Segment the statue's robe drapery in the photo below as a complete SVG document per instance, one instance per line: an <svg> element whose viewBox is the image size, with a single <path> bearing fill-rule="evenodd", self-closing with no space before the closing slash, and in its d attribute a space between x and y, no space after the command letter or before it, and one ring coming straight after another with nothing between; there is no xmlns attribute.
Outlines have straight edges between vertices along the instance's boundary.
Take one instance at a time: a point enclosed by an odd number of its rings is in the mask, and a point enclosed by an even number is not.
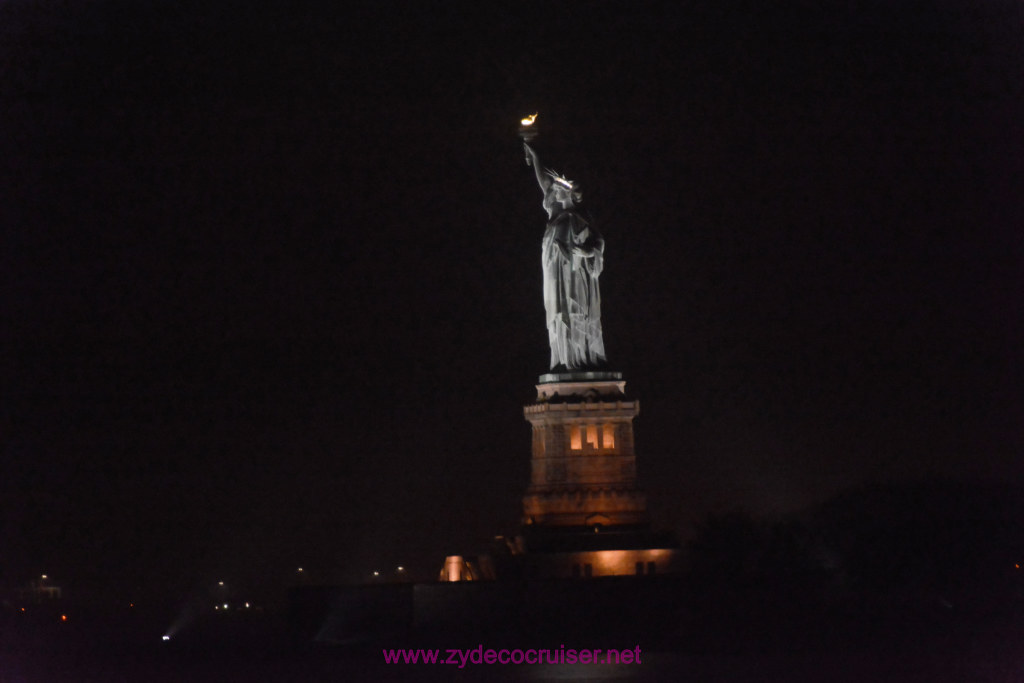
<svg viewBox="0 0 1024 683"><path fill-rule="evenodd" d="M561 365L568 369L596 367L604 362L605 355L600 318L600 296L598 279L603 267L603 239L586 221L572 210L559 212L548 224L542 242L542 261L544 276L544 299L551 352L550 368ZM572 254L574 246L581 248L586 254Z"/></svg>

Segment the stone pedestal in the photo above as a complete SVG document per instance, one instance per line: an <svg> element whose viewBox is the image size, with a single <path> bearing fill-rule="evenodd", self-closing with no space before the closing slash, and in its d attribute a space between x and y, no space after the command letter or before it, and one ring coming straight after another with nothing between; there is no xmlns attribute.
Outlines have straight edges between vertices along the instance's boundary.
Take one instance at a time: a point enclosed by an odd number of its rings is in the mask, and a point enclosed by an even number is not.
<svg viewBox="0 0 1024 683"><path fill-rule="evenodd" d="M523 500L525 524L560 527L604 527L626 525L645 525L649 521L645 496L636 485L636 456L634 451L633 420L639 413L639 403L625 398L625 383L618 372L571 372L542 375L537 386L537 402L524 407L524 415L533 427L531 481Z"/></svg>

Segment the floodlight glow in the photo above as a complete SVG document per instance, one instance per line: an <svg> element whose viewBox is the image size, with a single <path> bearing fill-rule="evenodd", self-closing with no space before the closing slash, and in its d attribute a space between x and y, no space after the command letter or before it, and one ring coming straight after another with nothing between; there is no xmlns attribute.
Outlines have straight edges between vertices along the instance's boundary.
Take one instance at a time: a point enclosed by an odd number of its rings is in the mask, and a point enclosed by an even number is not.
<svg viewBox="0 0 1024 683"><path fill-rule="evenodd" d="M163 641L168 641L170 640L170 636L168 635L163 635L162 638Z"/></svg>

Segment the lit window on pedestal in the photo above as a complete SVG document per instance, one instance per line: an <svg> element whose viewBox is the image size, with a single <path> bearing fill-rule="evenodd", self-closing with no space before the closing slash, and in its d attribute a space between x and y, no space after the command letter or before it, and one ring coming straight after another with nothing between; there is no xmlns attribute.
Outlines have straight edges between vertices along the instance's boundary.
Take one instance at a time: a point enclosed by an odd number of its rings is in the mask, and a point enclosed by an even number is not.
<svg viewBox="0 0 1024 683"><path fill-rule="evenodd" d="M603 424L603 447L607 449L615 449L615 426L613 423Z"/></svg>
<svg viewBox="0 0 1024 683"><path fill-rule="evenodd" d="M587 436L586 440L588 445L593 449L599 449L598 436L598 425L587 425L586 428Z"/></svg>
<svg viewBox="0 0 1024 683"><path fill-rule="evenodd" d="M570 448L573 450L582 450L582 445L581 430L579 426L570 426Z"/></svg>

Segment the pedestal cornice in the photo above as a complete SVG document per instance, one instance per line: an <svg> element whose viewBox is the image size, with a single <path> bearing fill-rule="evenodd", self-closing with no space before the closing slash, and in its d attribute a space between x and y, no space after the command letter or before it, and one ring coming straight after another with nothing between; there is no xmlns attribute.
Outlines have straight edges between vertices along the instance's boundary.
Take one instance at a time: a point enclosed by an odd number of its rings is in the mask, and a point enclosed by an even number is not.
<svg viewBox="0 0 1024 683"><path fill-rule="evenodd" d="M625 397L625 383L620 372L598 371L577 371L573 372L551 373L539 376L539 382L536 386L538 402L579 400L602 401L610 398L621 399Z"/></svg>

